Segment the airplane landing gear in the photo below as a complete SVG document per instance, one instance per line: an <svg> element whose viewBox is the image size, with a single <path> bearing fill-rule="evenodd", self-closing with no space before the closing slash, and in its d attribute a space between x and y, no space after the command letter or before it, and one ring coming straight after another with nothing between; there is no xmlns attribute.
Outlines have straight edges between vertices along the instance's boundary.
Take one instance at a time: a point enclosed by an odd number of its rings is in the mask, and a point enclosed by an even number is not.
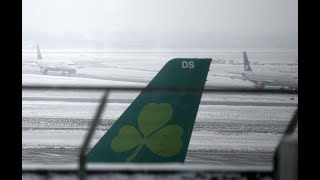
<svg viewBox="0 0 320 180"><path fill-rule="evenodd" d="M44 75L47 75L48 73L48 69L41 69L41 73Z"/></svg>
<svg viewBox="0 0 320 180"><path fill-rule="evenodd" d="M253 87L254 87L258 89L264 89L265 85L265 84L261 82L257 82L255 83L254 83Z"/></svg>
<svg viewBox="0 0 320 180"><path fill-rule="evenodd" d="M60 74L63 76L71 76L71 73L68 71L64 71Z"/></svg>
<svg viewBox="0 0 320 180"><path fill-rule="evenodd" d="M74 69L68 71L69 76L76 74L76 70Z"/></svg>

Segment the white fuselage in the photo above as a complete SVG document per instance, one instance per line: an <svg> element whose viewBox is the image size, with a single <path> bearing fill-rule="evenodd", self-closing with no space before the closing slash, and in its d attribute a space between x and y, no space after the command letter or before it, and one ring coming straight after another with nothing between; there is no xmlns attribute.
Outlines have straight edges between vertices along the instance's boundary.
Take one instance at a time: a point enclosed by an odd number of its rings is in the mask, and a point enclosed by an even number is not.
<svg viewBox="0 0 320 180"><path fill-rule="evenodd" d="M298 89L298 76L296 75L291 74L287 73L272 73L258 72L246 71L242 73L242 75L243 77L254 83L263 83L268 86L279 86L288 87L294 89Z"/></svg>
<svg viewBox="0 0 320 180"><path fill-rule="evenodd" d="M77 69L74 63L70 61L64 61L53 59L48 60L46 59L40 59L42 60L37 60L37 64L40 68L41 70L54 71L59 71L73 73L73 74L75 73Z"/></svg>

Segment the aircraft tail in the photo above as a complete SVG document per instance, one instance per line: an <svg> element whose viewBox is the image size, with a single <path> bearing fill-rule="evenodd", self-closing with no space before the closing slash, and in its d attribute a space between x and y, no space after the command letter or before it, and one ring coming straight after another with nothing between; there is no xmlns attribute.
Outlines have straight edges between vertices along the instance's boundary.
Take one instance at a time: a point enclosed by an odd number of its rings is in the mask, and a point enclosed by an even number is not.
<svg viewBox="0 0 320 180"><path fill-rule="evenodd" d="M244 71L252 71L251 67L250 66L250 65L246 52L243 52L244 66Z"/></svg>
<svg viewBox="0 0 320 180"><path fill-rule="evenodd" d="M184 162L189 144L201 98L212 59L177 58L169 61L152 80L112 126L102 137L87 155L88 162L132 162L136 163L155 162ZM196 91L186 91L182 92L174 91L151 91L150 88L166 88L191 89Z"/></svg>
<svg viewBox="0 0 320 180"><path fill-rule="evenodd" d="M42 58L40 50L38 43L37 46L37 59L39 60L43 59Z"/></svg>

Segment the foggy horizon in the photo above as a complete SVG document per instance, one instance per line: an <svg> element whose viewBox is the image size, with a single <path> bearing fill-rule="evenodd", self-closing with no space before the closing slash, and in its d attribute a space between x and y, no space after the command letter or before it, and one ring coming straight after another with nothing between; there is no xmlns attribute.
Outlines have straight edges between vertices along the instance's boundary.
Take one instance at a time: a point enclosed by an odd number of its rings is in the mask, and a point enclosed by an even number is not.
<svg viewBox="0 0 320 180"><path fill-rule="evenodd" d="M101 48L147 49L158 48L203 48L207 49L216 48L297 48L298 36L298 24L297 1L285 0L281 1L273 0L264 1L245 0L239 1L235 0L227 1L218 0L214 1L193 1L189 0L181 1L153 1L141 0L132 2L127 0L117 1L98 1L78 0L60 1L24 0L22 8L23 18L22 38L23 48L34 48L34 43L39 43L44 48L97 48L100 43Z"/></svg>

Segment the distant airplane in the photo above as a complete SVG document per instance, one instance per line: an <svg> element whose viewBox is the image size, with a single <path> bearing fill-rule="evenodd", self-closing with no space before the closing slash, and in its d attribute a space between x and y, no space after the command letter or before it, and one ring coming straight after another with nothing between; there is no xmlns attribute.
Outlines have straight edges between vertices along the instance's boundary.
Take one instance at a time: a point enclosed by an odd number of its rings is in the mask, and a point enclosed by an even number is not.
<svg viewBox="0 0 320 180"><path fill-rule="evenodd" d="M87 155L88 162L94 162L98 163L109 162L130 162L134 163L161 162L184 162L188 148L196 117L211 62L211 59L177 58L169 61L152 80L119 118L90 151ZM190 89L196 91L175 92L177 91L147 91L151 88L173 88Z"/></svg>
<svg viewBox="0 0 320 180"><path fill-rule="evenodd" d="M77 69L74 62L67 60L49 59L42 59L42 57L40 51L39 45L37 43L37 64L39 68L40 66L40 71L41 73L46 75L50 71L59 71L63 72L60 74L64 76L66 75L69 75L76 74Z"/></svg>
<svg viewBox="0 0 320 180"><path fill-rule="evenodd" d="M296 75L291 74L287 73L273 72L265 73L267 72L253 72L249 62L248 59L246 52L243 52L244 66L244 71L240 73L241 72L230 72L228 73L239 74L242 76L228 76L216 75L219 76L224 77L228 77L232 79L239 79L246 80L250 81L254 83L254 87L258 89L262 89L266 86L281 86L282 88L287 87L288 87L293 90L298 90L298 76Z"/></svg>

